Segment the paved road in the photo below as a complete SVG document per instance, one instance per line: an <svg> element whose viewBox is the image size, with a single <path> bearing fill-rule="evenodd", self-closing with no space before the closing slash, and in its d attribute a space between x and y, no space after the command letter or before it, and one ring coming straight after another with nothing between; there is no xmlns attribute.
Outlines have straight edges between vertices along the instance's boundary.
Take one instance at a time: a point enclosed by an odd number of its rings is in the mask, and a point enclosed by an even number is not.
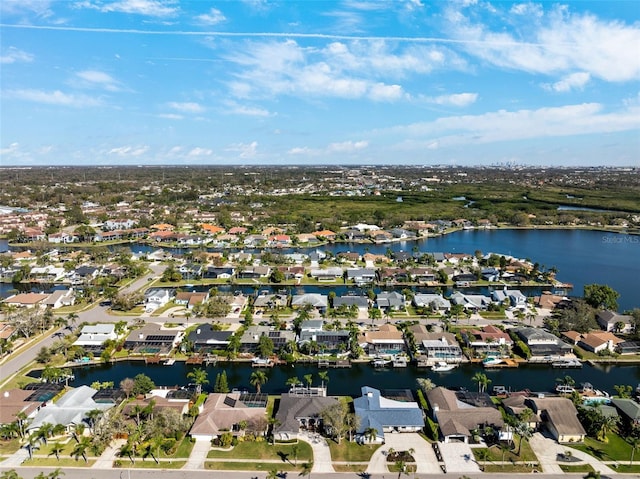
<svg viewBox="0 0 640 479"><path fill-rule="evenodd" d="M214 471L180 470L139 470L135 469L111 470L104 470L80 468L64 468L65 475L63 479L207 479L219 477L226 479L249 479L254 478L265 479L267 473L261 472ZM337 473L312 473L311 478L316 479L393 479L397 476L391 473L385 474ZM459 474L417 474L401 477L408 479L450 479L459 477ZM42 471L49 472L55 468L20 468L16 471L25 479L32 479ZM553 479L582 478L585 474L535 474L535 479ZM501 477L507 479L516 477L531 478L532 474L500 474L492 473L488 477ZM616 479L638 479L638 474L614 474L609 477ZM488 474L465 474L469 479L487 479ZM283 474L281 479L294 479L299 475L296 471L289 474ZM6 469L0 467L0 471Z"/></svg>

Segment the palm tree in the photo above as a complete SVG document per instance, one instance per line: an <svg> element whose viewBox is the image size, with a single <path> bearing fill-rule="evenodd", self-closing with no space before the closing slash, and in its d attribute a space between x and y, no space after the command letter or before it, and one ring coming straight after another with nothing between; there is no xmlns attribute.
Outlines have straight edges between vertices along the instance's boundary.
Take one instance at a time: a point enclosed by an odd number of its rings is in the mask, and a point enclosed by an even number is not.
<svg viewBox="0 0 640 479"><path fill-rule="evenodd" d="M313 380L312 374L307 374L303 376L307 384L307 388L310 388Z"/></svg>
<svg viewBox="0 0 640 479"><path fill-rule="evenodd" d="M301 381L295 376L288 379L287 380L285 384L291 388L295 388L298 384L301 384Z"/></svg>
<svg viewBox="0 0 640 479"><path fill-rule="evenodd" d="M135 449L133 444L129 441L128 441L120 446L118 453L119 457L123 457L125 456L129 457L130 460L133 465L135 463L134 458Z"/></svg>
<svg viewBox="0 0 640 479"><path fill-rule="evenodd" d="M472 377L472 381L477 383L478 385L478 389L479 393L481 393L485 391L488 385L492 382L486 375L486 374L478 372Z"/></svg>
<svg viewBox="0 0 640 479"><path fill-rule="evenodd" d="M16 469L11 469L6 471L5 471L0 475L0 479L22 479L15 470Z"/></svg>
<svg viewBox="0 0 640 479"><path fill-rule="evenodd" d="M321 371L317 374L320 379L322 383L322 389L326 388L325 387L325 380L328 384L329 380L329 376L328 371Z"/></svg>
<svg viewBox="0 0 640 479"><path fill-rule="evenodd" d="M377 437L378 432L377 428L369 427L364 430L364 434L363 435L366 441L373 442Z"/></svg>
<svg viewBox="0 0 640 479"><path fill-rule="evenodd" d="M55 442L51 447L51 452L48 454L50 455L54 454L56 458L59 462L59 454L64 450L65 446L59 442Z"/></svg>
<svg viewBox="0 0 640 479"><path fill-rule="evenodd" d="M395 461L395 465L398 470L398 478L396 479L400 479L401 475L404 474L408 474L407 469L406 463L401 460Z"/></svg>
<svg viewBox="0 0 640 479"><path fill-rule="evenodd" d="M90 438L86 437L82 437L80 441L75 445L71 453L77 461L80 456L84 458L85 464L88 460L86 454L87 449L91 446L91 442Z"/></svg>
<svg viewBox="0 0 640 479"><path fill-rule="evenodd" d="M45 443L43 444L47 444L47 439L51 436L54 426L53 424L46 422L40 426L36 433L36 438L40 439Z"/></svg>
<svg viewBox="0 0 640 479"><path fill-rule="evenodd" d="M269 470L266 476L266 479L278 479L279 475L278 469L276 468Z"/></svg>
<svg viewBox="0 0 640 479"><path fill-rule="evenodd" d="M208 374L203 368L197 368L187 374L187 378L192 380L196 385L196 393L199 395L202 391L202 386L209 383Z"/></svg>
<svg viewBox="0 0 640 479"><path fill-rule="evenodd" d="M510 449L509 445L501 443L500 445L499 443L499 449L500 449L502 453L502 457L501 461L504 465L505 456L506 452L508 452Z"/></svg>
<svg viewBox="0 0 640 479"><path fill-rule="evenodd" d="M294 459L295 463L296 466L297 464L297 460L299 452L299 445L300 444L296 443L292 445L291 449L291 453Z"/></svg>
<svg viewBox="0 0 640 479"><path fill-rule="evenodd" d="M130 411L130 415L135 415L136 417L135 421L137 426L140 424L140 417L142 413L143 415L145 408L145 406L141 404L135 404Z"/></svg>
<svg viewBox="0 0 640 479"><path fill-rule="evenodd" d="M484 466L485 468L486 461L489 455L488 451L485 447L480 449L476 449L476 454L478 461L482 461L478 463L482 471L483 470L484 472Z"/></svg>
<svg viewBox="0 0 640 479"><path fill-rule="evenodd" d="M104 411L100 409L92 409L86 413L86 418L89 425L89 427L92 433L95 432L94 429L95 425L99 419L104 413Z"/></svg>
<svg viewBox="0 0 640 479"><path fill-rule="evenodd" d="M262 393L261 392L261 388L268 380L267 374L263 371L258 370L253 372L250 377L249 381L251 385L255 387L258 394Z"/></svg>
<svg viewBox="0 0 640 479"><path fill-rule="evenodd" d="M619 418L615 416L605 416L603 415L598 434L598 439L603 442L608 442L608 434L615 430L619 420Z"/></svg>
<svg viewBox="0 0 640 479"><path fill-rule="evenodd" d="M308 479L310 479L310 476L314 465L313 461L310 461L303 464L302 465L302 469L298 476L300 476L305 477L303 476L308 476Z"/></svg>

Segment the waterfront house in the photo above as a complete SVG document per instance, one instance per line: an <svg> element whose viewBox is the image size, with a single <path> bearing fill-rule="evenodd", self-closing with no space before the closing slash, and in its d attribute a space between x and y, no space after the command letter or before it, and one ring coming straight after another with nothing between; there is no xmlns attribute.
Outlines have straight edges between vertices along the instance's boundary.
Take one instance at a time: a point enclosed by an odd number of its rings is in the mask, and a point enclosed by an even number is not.
<svg viewBox="0 0 640 479"><path fill-rule="evenodd" d="M514 307L519 307L526 306L527 301L527 297L518 290L509 290L505 288L502 290L496 290L491 293L491 298L494 302L502 304L506 304L507 303Z"/></svg>
<svg viewBox="0 0 640 479"><path fill-rule="evenodd" d="M209 394L199 414L189 432L190 436L197 440L209 441L219 437L222 433L229 432L235 436L243 436L246 430L261 431L267 430L266 406L254 404L248 401L249 395L245 393L233 392L235 393L217 393ZM264 397L264 401L266 404L266 395L260 395ZM246 428L242 427L243 424L247 424Z"/></svg>
<svg viewBox="0 0 640 479"><path fill-rule="evenodd" d="M298 435L300 431L323 432L324 427L321 415L322 411L337 404L341 398L334 396L325 397L321 396L311 396L293 395L289 393L284 393L281 397L276 415L276 424L273 431L275 439L281 441L289 441L297 439Z"/></svg>
<svg viewBox="0 0 640 479"><path fill-rule="evenodd" d="M115 341L118 337L115 331L115 324L111 323L107 324L104 323L100 324L83 326L77 340L72 344L75 346L80 346L87 352L91 352L95 354L100 354L103 349L104 342L108 340Z"/></svg>
<svg viewBox="0 0 640 479"><path fill-rule="evenodd" d="M198 324L198 326L187 335L185 343L191 344L193 348L193 351L200 353L208 353L214 350L224 350L229 344L233 332L228 330L223 331L217 330L209 323Z"/></svg>
<svg viewBox="0 0 640 479"><path fill-rule="evenodd" d="M411 325L408 330L413 333L419 356L417 361L423 365L428 365L443 361L449 363L458 363L462 361L462 351L454 334L446 332L428 332L424 325Z"/></svg>
<svg viewBox="0 0 640 479"><path fill-rule="evenodd" d="M291 307L294 309L304 308L307 305L309 305L315 309L321 314L325 312L328 306L328 296L326 295L315 293L307 293L303 294L296 294L292 296L291 303Z"/></svg>
<svg viewBox="0 0 640 479"><path fill-rule="evenodd" d="M193 263L185 263L179 267L178 271L182 275L183 279L197 279L202 277L203 273L203 267L201 264Z"/></svg>
<svg viewBox="0 0 640 479"><path fill-rule="evenodd" d="M37 293L30 292L28 293L21 293L13 295L9 297L3 301L6 305L11 306L28 308L32 308L41 307L50 295L49 294Z"/></svg>
<svg viewBox="0 0 640 479"><path fill-rule="evenodd" d="M323 327L324 322L321 320L308 320L301 323L298 341L298 346L303 347L311 342L315 342L320 350L324 352L334 352L347 349L349 343L350 333L348 330L324 330Z"/></svg>
<svg viewBox="0 0 640 479"><path fill-rule="evenodd" d="M189 391L185 398L183 394L178 394L177 398L170 398L168 393L180 391L176 389L157 389L152 391L143 398L136 398L126 403L122 410L122 414L132 419L136 417L138 409L146 409L150 413L147 415L155 415L162 411L169 410L174 410L181 416L188 414L189 410L189 404L192 396L195 391L192 389L183 391Z"/></svg>
<svg viewBox="0 0 640 479"><path fill-rule="evenodd" d="M256 353L261 336L267 336L273 343L275 352L283 348L285 344L296 339L296 333L291 330L275 330L270 326L265 326L255 325L247 328L240 340L240 352L247 353Z"/></svg>
<svg viewBox="0 0 640 479"><path fill-rule="evenodd" d="M381 282L410 282L410 277L408 271L404 268L394 267L388 267L379 269L379 277Z"/></svg>
<svg viewBox="0 0 640 479"><path fill-rule="evenodd" d="M192 310L196 305L201 304L205 302L209 299L209 292L180 292L175 295L174 303L185 307L189 310Z"/></svg>
<svg viewBox="0 0 640 479"><path fill-rule="evenodd" d="M508 333L493 325L486 325L480 329L464 330L460 333L467 346L473 349L476 357L482 357L488 355L499 355L500 357L508 355L513 345L513 341Z"/></svg>
<svg viewBox="0 0 640 479"><path fill-rule="evenodd" d="M511 330L528 346L532 357L544 357L563 356L572 354L573 350L572 346L566 343L552 334L540 328L526 327L518 327Z"/></svg>
<svg viewBox="0 0 640 479"><path fill-rule="evenodd" d="M461 305L468 311L472 311L476 312L482 310L486 310L492 301L489 297L482 295L468 295L458 291L456 291L451 295L449 299L451 303L457 305Z"/></svg>
<svg viewBox="0 0 640 479"><path fill-rule="evenodd" d="M370 356L382 354L397 354L405 352L406 348L402 332L398 330L396 326L392 324L383 324L376 330L369 330L362 332L358 335L358 344L365 349Z"/></svg>
<svg viewBox="0 0 640 479"><path fill-rule="evenodd" d="M622 315L610 310L605 310L597 313L596 320L601 328L605 331L619 332L625 334L631 333L633 330L633 317L630 315Z"/></svg>
<svg viewBox="0 0 640 479"><path fill-rule="evenodd" d="M302 280L305 275L305 270L304 266L279 266L277 269L281 272L286 280L291 280L293 279L298 280Z"/></svg>
<svg viewBox="0 0 640 479"><path fill-rule="evenodd" d="M222 279L228 279L232 278L235 272L235 270L232 266L222 267L208 266L203 273L203 278Z"/></svg>
<svg viewBox="0 0 640 479"><path fill-rule="evenodd" d="M353 402L355 413L358 418L358 426L356 432L356 441L361 442L370 442L369 438L365 437L366 432L372 429L376 430L376 439L372 442L384 443L386 433L418 432L424 428L424 420L423 413L418 404L414 401L410 391L404 391L404 397L402 401L387 398L382 396L380 390L364 385L361 389L361 397L355 398Z"/></svg>
<svg viewBox="0 0 640 479"><path fill-rule="evenodd" d="M507 397L503 397L501 401L505 411L512 416L520 416L526 410L530 408L527 402L527 396L523 394L514 394ZM527 424L530 429L538 429L541 419L537 415L534 415L528 420Z"/></svg>
<svg viewBox="0 0 640 479"><path fill-rule="evenodd" d="M236 274L239 279L252 279L267 278L271 273L271 268L267 265L258 265L256 266L249 266L242 268L238 268Z"/></svg>
<svg viewBox="0 0 640 479"><path fill-rule="evenodd" d="M37 398L38 394L34 394L34 390L11 389L3 392L0 396L0 426L8 425L17 421L20 413L24 414L28 418L33 418L43 404L43 401Z"/></svg>
<svg viewBox="0 0 640 479"><path fill-rule="evenodd" d="M426 283L433 282L437 279L435 273L432 268L418 267L413 268L409 268L408 272L412 281L422 283Z"/></svg>
<svg viewBox="0 0 640 479"><path fill-rule="evenodd" d="M57 309L66 306L72 306L75 302L75 295L73 289L65 289L63 290L56 290L52 292L46 300L42 302L42 305L52 309Z"/></svg>
<svg viewBox="0 0 640 479"><path fill-rule="evenodd" d="M47 265L45 266L34 266L31 270L31 277L37 281L52 282L59 281L63 279L67 274L67 273L63 267L58 267L51 265Z"/></svg>
<svg viewBox="0 0 640 479"><path fill-rule="evenodd" d="M418 293L414 295L412 300L413 306L421 308L428 307L433 311L437 311L442 313L446 313L450 310L451 304L449 300L445 299L442 295L438 294L426 293Z"/></svg>
<svg viewBox="0 0 640 479"><path fill-rule="evenodd" d="M499 281L500 277L500 272L497 268L493 267L487 267L489 268L485 268L481 269L481 278L486 281L492 282L496 282Z"/></svg>
<svg viewBox="0 0 640 479"><path fill-rule="evenodd" d="M618 411L621 418L625 422L629 429L640 426L640 404L632 399L615 397L610 400L611 402Z"/></svg>
<svg viewBox="0 0 640 479"><path fill-rule="evenodd" d="M348 282L352 282L356 284L362 284L371 283L376 280L376 272L375 268L347 268L346 273L346 279Z"/></svg>
<svg viewBox="0 0 640 479"><path fill-rule="evenodd" d="M566 338L570 340L573 344L578 346L583 349L597 354L605 350L611 353L615 352L617 344L624 342L623 340L615 336L613 333L605 331L598 331L586 333L579 333L575 331L568 331L561 334Z"/></svg>
<svg viewBox="0 0 640 479"><path fill-rule="evenodd" d="M481 403L481 406L475 406L459 399L455 392L442 387L436 387L426 393L426 398L432 414L432 419L437 422L441 439L446 443L455 442L461 442L468 443L474 430L483 430L487 427L491 427L498 432L502 429L504 422L500 412L490 401Z"/></svg>
<svg viewBox="0 0 640 479"><path fill-rule="evenodd" d="M334 281L342 277L344 273L341 267L330 267L328 268L319 268L311 269L310 276L314 279L318 281Z"/></svg>
<svg viewBox="0 0 640 479"><path fill-rule="evenodd" d="M377 294L375 302L377 308L384 311L399 311L405 309L405 299L404 295L396 291L383 291Z"/></svg>
<svg viewBox="0 0 640 479"><path fill-rule="evenodd" d="M254 303L254 309L262 308L267 309L273 309L284 308L287 306L289 297L285 294L275 294L261 293L255 298Z"/></svg>
<svg viewBox="0 0 640 479"><path fill-rule="evenodd" d="M354 295L348 294L341 296L336 296L333 300L333 308L338 309L342 307L350 308L354 306L358 308L359 316L365 317L367 314L369 306L369 300L367 296L359 295Z"/></svg>
<svg viewBox="0 0 640 479"><path fill-rule="evenodd" d="M154 323L146 323L143 327L132 331L126 339L123 348L129 350L133 353L146 354L158 354L167 355L182 340L183 332L179 330L167 329L161 325Z"/></svg>
<svg viewBox="0 0 640 479"><path fill-rule="evenodd" d="M583 442L586 435L586 432L577 417L577 411L573 403L570 399L562 397L545 397L543 398L531 397L526 399L526 404L536 415L539 421L540 426L547 430L558 443L568 443Z"/></svg>
<svg viewBox="0 0 640 479"><path fill-rule="evenodd" d="M31 422L26 429L29 433L36 431L45 423L56 425L61 424L68 430L79 424L86 423L87 413L92 410L98 409L102 411L106 411L115 405L111 402L96 402L93 398L97 390L85 385L72 389L67 392L55 403L49 403L38 411Z"/></svg>

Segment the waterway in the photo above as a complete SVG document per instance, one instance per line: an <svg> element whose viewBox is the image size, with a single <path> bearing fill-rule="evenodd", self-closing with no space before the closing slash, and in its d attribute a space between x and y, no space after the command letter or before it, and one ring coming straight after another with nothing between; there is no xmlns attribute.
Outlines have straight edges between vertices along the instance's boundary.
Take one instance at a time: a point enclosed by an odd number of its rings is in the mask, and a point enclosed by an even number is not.
<svg viewBox="0 0 640 479"><path fill-rule="evenodd" d="M371 386L382 390L416 388L416 378L428 376L437 386L462 387L472 390L478 387L471 378L478 372L484 372L491 381L490 387L500 384L513 391L527 389L536 392L548 392L554 389L557 378L572 377L578 387L581 383L590 382L595 388L615 394L614 386L624 384L636 387L640 382L640 367L636 365L585 365L580 369L555 369L547 365L524 365L516 369L484 369L478 365L465 364L449 372L435 373L427 369L419 369L412 366L397 369L375 368L368 363L354 363L351 368L337 369L319 369L315 366L302 364L277 366L269 369L260 369L268 375L268 381L262 388L263 392L274 394L285 392L287 379L297 376L303 383L305 375L312 374L314 386L320 383L318 371L327 371L329 376L328 394L358 396L362 386ZM142 361L123 361L112 364L88 365L73 368L76 378L72 386L89 385L94 381L113 381L116 385L127 376L131 378L140 373L148 375L157 385L170 386L184 386L188 384L187 373L198 366L188 365L183 362L176 362L172 366L156 365L147 365ZM204 389L212 390L217 374L224 370L227 374L229 387L251 391L256 389L250 385L249 377L256 369L249 363L220 363L206 367L210 383Z"/></svg>
<svg viewBox="0 0 640 479"><path fill-rule="evenodd" d="M385 254L387 250L398 251L473 253L478 249L484 253L494 252L532 260L547 268L556 267L561 281L573 284L572 295L582 296L584 285L593 283L607 284L620 293L619 310L624 311L640 306L640 287L638 283L638 273L640 269L640 236L628 235L596 231L563 229L559 230L537 229L502 229L498 230L465 230L442 236L415 241L378 244L324 244L320 249L329 251L335 254L346 251L353 251L363 254L367 252ZM154 248L144 244L132 244L131 249L136 252L149 252ZM0 284L0 295L11 289L12 285ZM187 250L171 249L176 254ZM294 250L279 249L278 252L289 252ZM533 294L540 292L535 290L528 293Z"/></svg>

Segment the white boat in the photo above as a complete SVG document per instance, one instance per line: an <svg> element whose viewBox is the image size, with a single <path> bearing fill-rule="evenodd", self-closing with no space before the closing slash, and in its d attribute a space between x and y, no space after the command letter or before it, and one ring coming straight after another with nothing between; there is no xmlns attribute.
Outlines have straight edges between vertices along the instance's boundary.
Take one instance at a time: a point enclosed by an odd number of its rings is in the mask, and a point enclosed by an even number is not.
<svg viewBox="0 0 640 479"><path fill-rule="evenodd" d="M384 367L387 365L391 363L391 361L380 358L376 358L371 361L371 363L375 368Z"/></svg>
<svg viewBox="0 0 640 479"><path fill-rule="evenodd" d="M557 393L564 394L570 394L574 392L575 388L572 386L568 385L558 384L555 389Z"/></svg>
<svg viewBox="0 0 640 479"><path fill-rule="evenodd" d="M440 362L435 363L431 368L432 371L437 372L445 372L450 371L456 368L457 364L448 363L440 361Z"/></svg>
<svg viewBox="0 0 640 479"><path fill-rule="evenodd" d="M489 367L500 364L503 362L501 358L495 357L486 357L482 362L484 367Z"/></svg>
<svg viewBox="0 0 640 479"><path fill-rule="evenodd" d="M176 360L172 358L167 358L163 363L163 365L168 366L174 365Z"/></svg>
<svg viewBox="0 0 640 479"><path fill-rule="evenodd" d="M559 359L552 362L552 367L557 368L580 368L583 366L581 361L577 359L567 358Z"/></svg>

